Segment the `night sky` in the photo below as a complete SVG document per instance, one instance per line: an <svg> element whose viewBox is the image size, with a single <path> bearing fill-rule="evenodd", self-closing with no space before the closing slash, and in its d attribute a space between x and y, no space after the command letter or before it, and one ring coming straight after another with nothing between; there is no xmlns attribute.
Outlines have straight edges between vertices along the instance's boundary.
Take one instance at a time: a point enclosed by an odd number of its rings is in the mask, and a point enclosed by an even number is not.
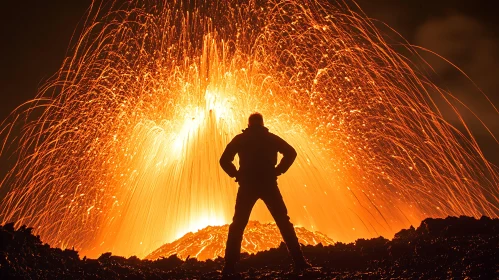
<svg viewBox="0 0 499 280"><path fill-rule="evenodd" d="M494 104L499 107L499 18L496 12L495 1L420 0L416 1L396 0L359 0L357 2L368 16L386 23L401 34L409 43L421 46L440 54L462 69L489 97ZM0 22L0 66L0 119L4 119L12 110L24 102L34 97L39 87L58 70L67 52L71 38L76 28L76 35L81 30L76 27L83 20L87 8L91 4L91 0L80 0L76 1L58 0L32 1L10 1L6 4L2 2ZM432 78L440 86L449 90L478 114L496 136L499 136L499 115L469 81L449 64L433 55L422 54L437 72ZM463 113L471 126L486 157L499 166L499 156L496 150L499 146L469 113ZM449 118L450 123L455 123L455 119Z"/></svg>

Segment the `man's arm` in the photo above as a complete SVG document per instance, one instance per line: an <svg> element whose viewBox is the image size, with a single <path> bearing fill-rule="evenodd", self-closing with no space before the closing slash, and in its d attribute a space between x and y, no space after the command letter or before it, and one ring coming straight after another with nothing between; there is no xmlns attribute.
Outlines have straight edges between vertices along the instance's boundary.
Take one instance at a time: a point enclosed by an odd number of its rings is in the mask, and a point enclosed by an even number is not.
<svg viewBox="0 0 499 280"><path fill-rule="evenodd" d="M295 149L284 140L276 135L278 151L282 154L283 154L283 157L280 162L275 168L276 172L277 177L278 176L286 172L290 167L293 163L297 155L297 153Z"/></svg>
<svg viewBox="0 0 499 280"><path fill-rule="evenodd" d="M222 155L219 161L222 168L229 176L233 178L237 176L238 171L235 166L232 162L234 158L237 153L237 149L236 138L234 138L227 146Z"/></svg>

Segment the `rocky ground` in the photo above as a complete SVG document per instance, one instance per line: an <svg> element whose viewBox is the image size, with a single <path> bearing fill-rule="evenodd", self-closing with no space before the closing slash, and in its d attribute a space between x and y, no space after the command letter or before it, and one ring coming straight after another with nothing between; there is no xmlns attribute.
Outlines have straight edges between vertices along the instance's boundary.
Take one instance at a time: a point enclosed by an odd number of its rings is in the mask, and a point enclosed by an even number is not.
<svg viewBox="0 0 499 280"><path fill-rule="evenodd" d="M370 279L388 278L409 279L419 278L432 279L495 279L499 278L499 220L483 217L479 220L465 216L442 219L425 219L417 229L412 228L398 232L392 241L381 237L368 240L360 239L351 244L337 243L333 246L305 246L302 251L315 268L301 273L293 272L285 246L252 255L244 255L238 268L240 274L232 278L239 279ZM16 230L11 223L0 227L0 279L220 279L223 260L219 258L202 262L195 259L182 260L174 256L153 261L114 256L109 253L101 255L98 259L80 259L77 251L53 248L41 242L39 237L33 235L30 228L22 227Z"/></svg>

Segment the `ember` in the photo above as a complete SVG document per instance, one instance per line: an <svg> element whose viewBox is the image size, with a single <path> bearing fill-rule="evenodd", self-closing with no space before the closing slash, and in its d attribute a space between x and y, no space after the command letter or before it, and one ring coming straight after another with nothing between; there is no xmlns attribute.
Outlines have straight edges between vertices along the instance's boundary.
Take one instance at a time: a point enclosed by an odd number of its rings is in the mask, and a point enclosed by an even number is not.
<svg viewBox="0 0 499 280"><path fill-rule="evenodd" d="M126 256L144 257L165 243L170 243L189 232L229 223L232 216L237 185L223 174L217 163L226 143L244 127L249 114L257 110L266 116L266 125L297 149L298 158L287 174L278 181L293 223L312 231L320 231L336 241L348 242L360 238L387 237L428 217L460 215L497 217L499 212L499 169L485 160L472 135L462 135L443 118L435 104L435 99L451 102L452 94L436 87L423 74L415 72L408 60L390 47L368 19L352 11L340 0L334 6L322 0L273 1L133 1L102 7L92 6L85 29L58 73L41 90L37 98L12 114L13 123L3 122L1 155L19 160L6 178L1 180L1 188L10 190L0 204L0 221L29 225L45 242L60 248L75 248L86 255L95 257L105 252ZM263 222L273 221L267 210L257 204L251 219ZM15 125L22 126L20 135L9 135ZM9 143L13 148L13 154L7 154Z"/></svg>

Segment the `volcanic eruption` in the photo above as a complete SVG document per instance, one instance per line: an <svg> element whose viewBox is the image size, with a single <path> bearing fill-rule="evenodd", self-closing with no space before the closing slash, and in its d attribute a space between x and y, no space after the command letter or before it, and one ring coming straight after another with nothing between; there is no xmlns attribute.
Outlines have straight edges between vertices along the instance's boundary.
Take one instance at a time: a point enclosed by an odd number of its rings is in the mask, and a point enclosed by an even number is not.
<svg viewBox="0 0 499 280"><path fill-rule="evenodd" d="M179 257L185 259L189 257L196 258L200 260L215 259L224 255L225 247L228 231L228 225L222 226L209 226L194 233L190 232L171 243L165 244L145 257L152 260L162 257L167 257L175 254ZM280 233L275 223L262 224L256 221L250 221L243 237L241 251L253 254L261 251L279 247L282 240ZM300 243L304 245L315 245L319 244L326 245L334 245L333 241L325 235L319 232L312 232L302 227L296 227L295 230Z"/></svg>
<svg viewBox="0 0 499 280"><path fill-rule="evenodd" d="M485 159L471 133L464 134L444 120L434 99L445 100L448 107L458 113L452 102L452 94L435 86L404 57L388 45L370 20L341 3L333 5L319 0L295 1L178 1L157 2L146 1L115 2L107 6L92 6L83 31L58 73L43 86L35 99L14 112L2 125L2 156L14 155L18 160L0 186L9 190L0 207L0 221L32 226L45 242L58 247L74 247L84 255L93 256L109 251L116 255L144 257L164 244L172 242L187 233L209 226L223 226L231 220L237 185L218 167L218 160L227 142L245 126L247 116L255 110L262 113L270 130L286 139L298 151L298 158L286 175L279 179L280 188L294 224L312 231L319 231L336 241L351 241L361 237L392 236L396 231L429 217L460 215L499 217L498 170ZM273 221L266 209L258 203L250 219L262 222ZM9 132L16 127L21 127L20 137Z"/></svg>

